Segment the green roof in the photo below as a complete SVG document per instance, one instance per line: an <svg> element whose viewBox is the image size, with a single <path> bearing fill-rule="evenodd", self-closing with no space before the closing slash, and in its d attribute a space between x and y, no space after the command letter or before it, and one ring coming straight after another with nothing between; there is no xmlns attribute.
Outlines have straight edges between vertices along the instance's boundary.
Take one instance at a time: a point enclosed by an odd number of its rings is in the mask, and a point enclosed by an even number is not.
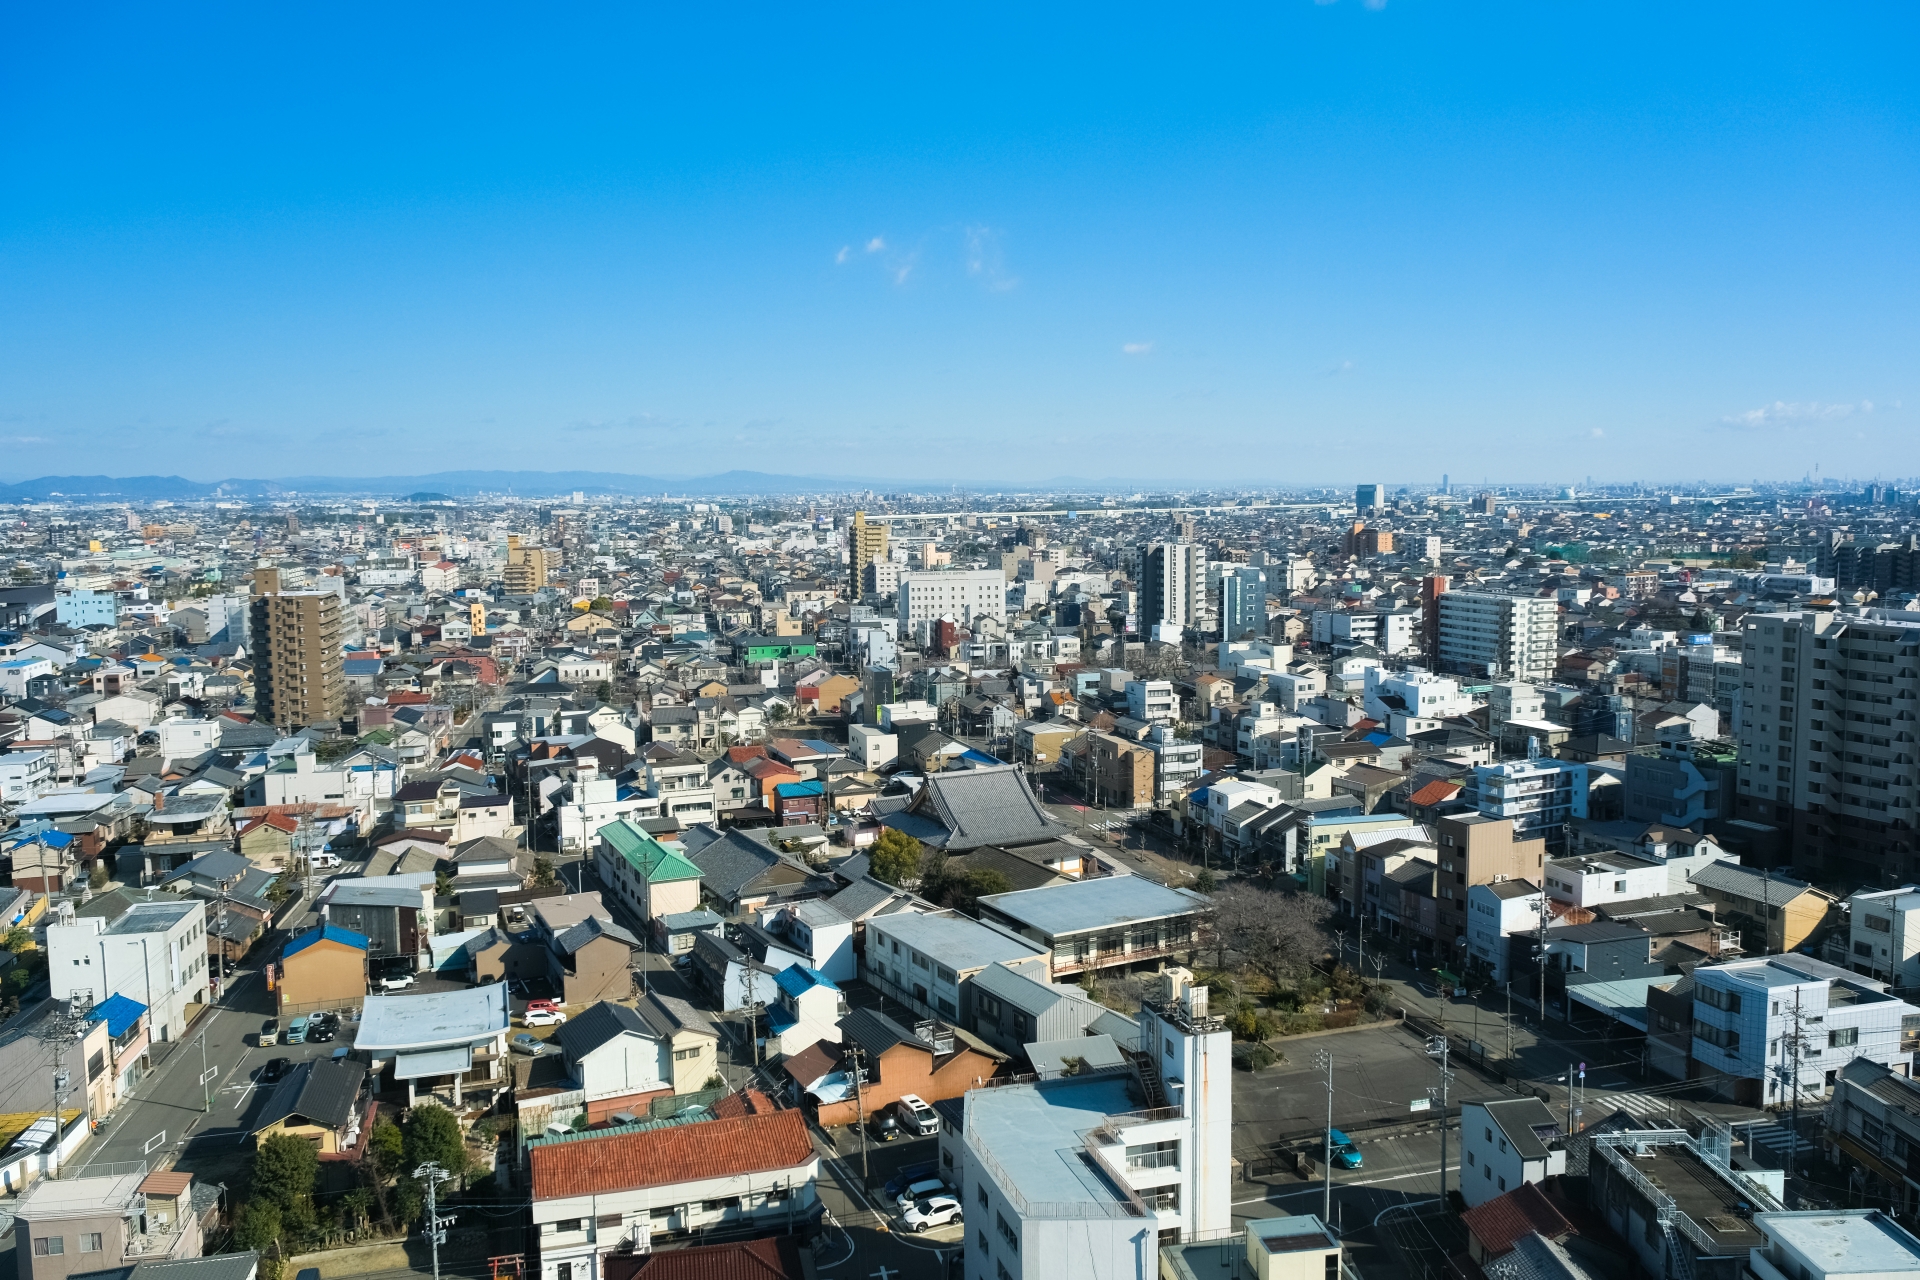
<svg viewBox="0 0 1920 1280"><path fill-rule="evenodd" d="M599 833L611 848L627 860L648 883L700 879L702 872L685 857L667 848L641 829L624 819L602 826Z"/></svg>

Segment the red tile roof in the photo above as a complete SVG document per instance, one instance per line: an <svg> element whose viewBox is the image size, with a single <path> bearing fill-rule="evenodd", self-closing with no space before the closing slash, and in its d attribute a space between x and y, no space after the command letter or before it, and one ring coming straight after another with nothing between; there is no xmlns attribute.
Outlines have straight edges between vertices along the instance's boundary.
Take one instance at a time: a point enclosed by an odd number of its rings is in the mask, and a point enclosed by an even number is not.
<svg viewBox="0 0 1920 1280"><path fill-rule="evenodd" d="M1441 803L1451 798L1462 789L1459 784L1444 780L1437 779L1425 786L1409 798L1408 803L1413 806L1427 807Z"/></svg>
<svg viewBox="0 0 1920 1280"><path fill-rule="evenodd" d="M662 1186L723 1177L796 1168L815 1158L802 1112L790 1110L684 1124L638 1133L554 1143L533 1148L530 1154L534 1199L552 1199Z"/></svg>
<svg viewBox="0 0 1920 1280"><path fill-rule="evenodd" d="M800 1280L804 1273L797 1238L789 1235L718 1245L704 1245L647 1253L609 1254L600 1259L604 1280Z"/></svg>
<svg viewBox="0 0 1920 1280"><path fill-rule="evenodd" d="M1510 1252L1520 1238L1536 1232L1550 1240L1558 1241L1578 1233L1576 1227L1534 1183L1524 1183L1518 1188L1466 1211L1461 1220L1482 1247L1484 1258L1491 1260Z"/></svg>

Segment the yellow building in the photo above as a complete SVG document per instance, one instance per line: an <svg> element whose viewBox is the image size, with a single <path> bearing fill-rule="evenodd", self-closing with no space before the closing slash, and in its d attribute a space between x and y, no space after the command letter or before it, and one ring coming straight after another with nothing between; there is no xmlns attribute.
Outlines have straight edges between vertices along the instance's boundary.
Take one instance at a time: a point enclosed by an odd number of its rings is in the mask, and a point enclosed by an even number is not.
<svg viewBox="0 0 1920 1280"><path fill-rule="evenodd" d="M868 524L862 511L855 511L849 531L849 550L851 566L851 598L863 598L866 569L870 563L887 560L889 530L885 523Z"/></svg>
<svg viewBox="0 0 1920 1280"><path fill-rule="evenodd" d="M305 932L287 943L275 979L279 1011L284 1018L322 1010L360 1007L368 992L367 966L369 939L360 933L327 923Z"/></svg>

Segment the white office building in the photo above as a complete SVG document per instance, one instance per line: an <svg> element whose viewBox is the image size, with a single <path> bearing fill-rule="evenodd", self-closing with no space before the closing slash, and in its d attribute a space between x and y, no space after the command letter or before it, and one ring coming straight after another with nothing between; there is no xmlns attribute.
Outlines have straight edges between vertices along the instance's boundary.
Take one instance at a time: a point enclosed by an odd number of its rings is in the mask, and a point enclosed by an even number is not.
<svg viewBox="0 0 1920 1280"><path fill-rule="evenodd" d="M967 1093L964 1114L965 1163L963 1195L969 1238L965 1256L966 1280L1152 1280L1160 1274L1159 1244L1229 1231L1232 1213L1230 1036L1222 1019L1209 1016L1205 989L1191 986L1191 973L1177 967L1164 973L1161 999L1146 1003L1138 1017L1139 1044L1155 1066L1142 1074L1123 1067Z"/></svg>
<svg viewBox="0 0 1920 1280"><path fill-rule="evenodd" d="M1179 719L1179 701L1172 682L1164 680L1129 680L1125 689L1129 716L1133 719L1156 724L1172 724Z"/></svg>
<svg viewBox="0 0 1920 1280"><path fill-rule="evenodd" d="M205 905L198 899L170 897L164 901L138 902L110 922L99 917L74 917L68 904L47 928L48 976L51 997L67 1000L85 991L96 1005L118 993L147 1007L154 1038L163 1042L179 1038L208 1001L208 951Z"/></svg>
<svg viewBox="0 0 1920 1280"><path fill-rule="evenodd" d="M909 572L901 575L897 595L899 626L902 635L918 635L918 627L948 615L969 627L977 617L990 617L1003 625L1006 620L1006 579L1001 569L983 570L934 570Z"/></svg>
<svg viewBox="0 0 1920 1280"><path fill-rule="evenodd" d="M1559 603L1550 598L1510 596L1470 591L1449 591L1438 597L1438 653L1442 670L1526 681L1546 681L1552 678L1558 659Z"/></svg>

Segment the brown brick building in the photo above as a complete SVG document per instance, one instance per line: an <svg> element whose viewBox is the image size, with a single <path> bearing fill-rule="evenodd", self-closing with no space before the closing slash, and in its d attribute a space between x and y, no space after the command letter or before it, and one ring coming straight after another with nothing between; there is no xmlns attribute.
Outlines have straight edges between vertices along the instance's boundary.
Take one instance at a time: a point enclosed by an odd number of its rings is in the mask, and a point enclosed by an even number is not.
<svg viewBox="0 0 1920 1280"><path fill-rule="evenodd" d="M345 712L347 691L343 655L344 625L342 596L330 590L282 591L278 569L263 568L253 571L251 630L255 664L255 691L259 720L284 728L336 724Z"/></svg>

